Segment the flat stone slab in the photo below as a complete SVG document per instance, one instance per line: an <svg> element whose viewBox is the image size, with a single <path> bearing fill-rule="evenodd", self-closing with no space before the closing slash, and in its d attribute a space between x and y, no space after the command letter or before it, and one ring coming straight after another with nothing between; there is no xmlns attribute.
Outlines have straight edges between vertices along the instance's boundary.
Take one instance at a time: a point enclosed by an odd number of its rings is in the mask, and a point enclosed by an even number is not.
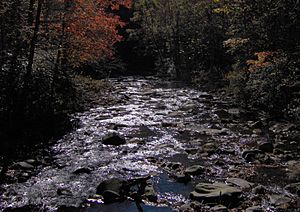
<svg viewBox="0 0 300 212"><path fill-rule="evenodd" d="M268 195L269 199L270 199L270 203L275 206L280 206L286 204L288 204L293 200L288 197L283 195Z"/></svg>
<svg viewBox="0 0 300 212"><path fill-rule="evenodd" d="M239 178L228 178L226 181L227 183L238 186L239 187L242 189L249 189L253 187L254 185L254 183L251 183L243 179Z"/></svg>
<svg viewBox="0 0 300 212"><path fill-rule="evenodd" d="M17 164L20 168L25 169L34 169L34 166L26 162L18 162Z"/></svg>
<svg viewBox="0 0 300 212"><path fill-rule="evenodd" d="M205 172L205 167L198 165L195 165L191 166L187 168L186 167L185 173L191 175L199 175Z"/></svg>
<svg viewBox="0 0 300 212"><path fill-rule="evenodd" d="M191 199L199 201L202 201L206 203L212 203L220 201L223 204L227 206L235 203L238 201L239 197L242 193L242 190L238 188L230 186L226 184L222 183L215 183L211 184L207 183L200 183L195 187L195 191L190 194Z"/></svg>

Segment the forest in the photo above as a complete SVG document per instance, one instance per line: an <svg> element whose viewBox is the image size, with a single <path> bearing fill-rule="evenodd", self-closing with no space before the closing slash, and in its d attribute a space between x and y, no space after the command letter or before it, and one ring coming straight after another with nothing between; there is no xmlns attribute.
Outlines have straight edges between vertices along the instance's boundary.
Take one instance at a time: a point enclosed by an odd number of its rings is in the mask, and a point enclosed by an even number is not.
<svg viewBox="0 0 300 212"><path fill-rule="evenodd" d="M0 211L196 211L299 211L300 205L300 0L79 0L1 0L0 5Z"/></svg>

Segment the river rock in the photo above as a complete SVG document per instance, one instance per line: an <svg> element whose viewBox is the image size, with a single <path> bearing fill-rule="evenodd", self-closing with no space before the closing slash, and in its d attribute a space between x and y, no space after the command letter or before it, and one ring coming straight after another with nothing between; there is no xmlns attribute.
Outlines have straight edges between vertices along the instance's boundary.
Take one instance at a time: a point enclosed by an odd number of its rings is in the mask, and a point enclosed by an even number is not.
<svg viewBox="0 0 300 212"><path fill-rule="evenodd" d="M284 151L283 150L278 148L274 148L273 153L275 155L279 155L284 154Z"/></svg>
<svg viewBox="0 0 300 212"><path fill-rule="evenodd" d="M268 195L269 199L271 204L277 207L284 207L284 208L291 203L292 199L290 199L290 198L283 195Z"/></svg>
<svg viewBox="0 0 300 212"><path fill-rule="evenodd" d="M124 197L124 189L125 181L115 178L107 180L106 180L99 184L96 191L96 194L101 195L103 196L105 204L106 203L111 203L119 201Z"/></svg>
<svg viewBox="0 0 300 212"><path fill-rule="evenodd" d="M102 139L102 143L106 145L113 145L117 146L121 145L126 144L126 143L125 139L121 137L116 133L113 133L109 134L103 137Z"/></svg>
<svg viewBox="0 0 300 212"><path fill-rule="evenodd" d="M231 108L227 110L229 114L233 115L238 117L239 115L240 117L241 111L239 108Z"/></svg>
<svg viewBox="0 0 300 212"><path fill-rule="evenodd" d="M244 211L247 212L264 212L263 208L259 206L253 206L248 208Z"/></svg>
<svg viewBox="0 0 300 212"><path fill-rule="evenodd" d="M177 123L163 121L162 124L161 122L162 127L176 127L177 125Z"/></svg>
<svg viewBox="0 0 300 212"><path fill-rule="evenodd" d="M92 170L91 168L85 167L81 167L83 168L79 168L74 171L73 174L79 175L80 174L90 174Z"/></svg>
<svg viewBox="0 0 300 212"><path fill-rule="evenodd" d="M67 188L65 188L61 187L57 189L57 194L60 195L68 196L72 196L72 192Z"/></svg>
<svg viewBox="0 0 300 212"><path fill-rule="evenodd" d="M179 208L179 211L181 212L193 212L194 210L191 205L191 203L187 203L183 205Z"/></svg>
<svg viewBox="0 0 300 212"><path fill-rule="evenodd" d="M193 110L193 109L197 108L197 105L195 104L185 104L187 105L183 105L180 109L180 110L185 111Z"/></svg>
<svg viewBox="0 0 300 212"><path fill-rule="evenodd" d="M276 123L278 124L274 124L271 128L270 126L269 130L275 132L273 133L288 132L294 130L298 130L298 129L297 125L289 123Z"/></svg>
<svg viewBox="0 0 300 212"><path fill-rule="evenodd" d="M236 154L235 150L231 150L227 149L218 148L216 151L217 154L222 155L235 155Z"/></svg>
<svg viewBox="0 0 300 212"><path fill-rule="evenodd" d="M190 175L198 175L202 174L205 170L205 167L198 165L195 165L191 166L185 169L185 174Z"/></svg>
<svg viewBox="0 0 300 212"><path fill-rule="evenodd" d="M290 180L294 182L299 182L300 180L300 161L295 161L293 160L288 162L288 174L287 174L289 178L289 180Z"/></svg>
<svg viewBox="0 0 300 212"><path fill-rule="evenodd" d="M255 121L257 122L253 122L249 123L249 126L254 129L260 129L264 127L264 125L262 121Z"/></svg>
<svg viewBox="0 0 300 212"><path fill-rule="evenodd" d="M252 192L255 194L265 194L266 190L266 188L264 186L260 185L258 186L257 186L251 190L253 191Z"/></svg>
<svg viewBox="0 0 300 212"><path fill-rule="evenodd" d="M285 190L286 190L291 193L295 195L296 195L300 196L300 183L292 183L294 184L290 184L286 186L285 185Z"/></svg>
<svg viewBox="0 0 300 212"><path fill-rule="evenodd" d="M216 135L227 135L228 133L226 129L218 129L208 128L210 129L205 129L203 132L207 135L215 136Z"/></svg>
<svg viewBox="0 0 300 212"><path fill-rule="evenodd" d="M34 166L26 162L18 162L17 164L20 168L24 169L28 169L26 170L30 169L34 169Z"/></svg>
<svg viewBox="0 0 300 212"><path fill-rule="evenodd" d="M189 154L196 154L197 153L199 149L197 148L186 148L185 151L186 152Z"/></svg>
<svg viewBox="0 0 300 212"><path fill-rule="evenodd" d="M199 98L212 99L213 99L213 96L207 93L201 93L199 96Z"/></svg>
<svg viewBox="0 0 300 212"><path fill-rule="evenodd" d="M32 165L38 164L37 163L37 161L33 159L27 159L26 162Z"/></svg>
<svg viewBox="0 0 300 212"><path fill-rule="evenodd" d="M207 143L202 146L202 151L207 153L211 154L215 153L216 149L216 145L213 143Z"/></svg>
<svg viewBox="0 0 300 212"><path fill-rule="evenodd" d="M248 162L250 162L263 156L263 158L265 153L264 152L260 150L255 149L253 150L246 150L242 153L242 157Z"/></svg>
<svg viewBox="0 0 300 212"><path fill-rule="evenodd" d="M227 212L228 211L227 207L226 207L223 205L218 205L213 207L212 206L211 211L220 212Z"/></svg>
<svg viewBox="0 0 300 212"><path fill-rule="evenodd" d="M211 184L207 183L201 183L196 186L195 191L191 192L190 197L191 199L196 200L201 202L202 201L206 203L210 203L221 202L225 205L227 206L232 205L237 203L242 192L241 190L235 187L233 187L223 183L215 183Z"/></svg>
<svg viewBox="0 0 300 212"><path fill-rule="evenodd" d="M156 91L149 88L150 89L145 89L143 93L141 94L144 96L151 96L156 94Z"/></svg>
<svg viewBox="0 0 300 212"><path fill-rule="evenodd" d="M187 183L191 181L191 176L187 174L183 173L179 173L175 175L175 177L177 181L177 182L182 183Z"/></svg>
<svg viewBox="0 0 300 212"><path fill-rule="evenodd" d="M242 189L249 189L253 187L254 185L254 183L251 183L243 179L239 178L228 178L226 181L227 183L238 186L239 187Z"/></svg>
<svg viewBox="0 0 300 212"><path fill-rule="evenodd" d="M176 117L180 117L184 116L184 112L182 111L175 111L168 114L169 117L174 117L172 118Z"/></svg>
<svg viewBox="0 0 300 212"><path fill-rule="evenodd" d="M231 118L233 116L227 112L227 111L223 109L218 109L220 110L216 110L215 112L218 116L220 119L226 119L226 120Z"/></svg>
<svg viewBox="0 0 300 212"><path fill-rule="evenodd" d="M167 166L173 170L176 170L180 168L182 165L182 164L178 162L175 162L170 164Z"/></svg>
<svg viewBox="0 0 300 212"><path fill-rule="evenodd" d="M57 212L79 212L83 211L83 208L82 207L68 206L60 206L57 208Z"/></svg>
<svg viewBox="0 0 300 212"><path fill-rule="evenodd" d="M260 150L267 153L272 153L274 149L274 147L272 143L268 142L264 142L260 144L258 148Z"/></svg>
<svg viewBox="0 0 300 212"><path fill-rule="evenodd" d="M262 134L262 130L260 129L254 129L252 130L253 134L258 135Z"/></svg>
<svg viewBox="0 0 300 212"><path fill-rule="evenodd" d="M151 202L157 202L157 200L158 198L154 188L151 181L149 180L147 180L147 184L144 190L144 192L143 196Z"/></svg>

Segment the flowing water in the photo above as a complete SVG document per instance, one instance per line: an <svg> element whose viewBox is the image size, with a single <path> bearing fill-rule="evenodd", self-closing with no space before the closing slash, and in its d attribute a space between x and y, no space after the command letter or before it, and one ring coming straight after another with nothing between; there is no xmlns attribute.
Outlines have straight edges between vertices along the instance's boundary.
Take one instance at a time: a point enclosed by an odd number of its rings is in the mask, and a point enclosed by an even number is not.
<svg viewBox="0 0 300 212"><path fill-rule="evenodd" d="M115 95L119 101L112 106L103 106L80 113L74 115L74 119L79 120L80 126L76 129L59 140L47 150L51 156L48 163L41 161L35 166L36 174L32 175L24 182L1 185L0 209L22 207L26 205L35 205L48 210L55 210L61 206L71 206L78 207L88 200L85 211L137 211L135 203L131 201L106 205L93 197L100 182L114 177L124 179L132 179L136 177L151 175L155 190L158 195L158 204L146 203L142 205L143 211L174 211L181 205L189 201L189 194L197 182L208 182L214 180L223 180L230 175L241 171L235 167L242 167L250 171L253 167L242 160L241 155L244 146L250 146L258 140L268 139L264 136L253 135L243 128L239 130L239 109L230 108L227 103L217 99L208 94L188 87L175 82L169 82L153 78L124 78L110 80L114 87L114 91L111 95ZM171 172L167 165L179 162L182 169L193 164L198 164L209 167L209 171L204 175L193 178L191 183L184 184L176 182L171 176ZM109 132L116 132L125 138L127 142L125 145L116 146L102 145L101 138ZM203 148L203 144L218 151L214 154L199 153L198 149ZM89 173L76 174L76 169L85 168ZM227 109L230 113L222 114L222 109ZM232 121L226 123L223 116Z"/></svg>

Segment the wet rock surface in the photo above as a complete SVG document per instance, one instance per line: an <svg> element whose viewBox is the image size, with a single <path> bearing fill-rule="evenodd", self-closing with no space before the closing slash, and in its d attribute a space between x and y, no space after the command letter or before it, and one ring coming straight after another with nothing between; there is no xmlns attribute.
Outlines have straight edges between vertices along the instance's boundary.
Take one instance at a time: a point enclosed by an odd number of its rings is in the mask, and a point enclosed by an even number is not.
<svg viewBox="0 0 300 212"><path fill-rule="evenodd" d="M239 197L242 193L242 190L239 189L232 186L228 186L227 184L221 183L215 183L211 184L207 183L200 183L195 187L195 191L191 192L191 199L196 200L200 202L211 203L221 203L227 206L233 206L239 201Z"/></svg>
<svg viewBox="0 0 300 212"><path fill-rule="evenodd" d="M118 99L118 103L112 106L97 107L85 112L74 115L74 119L79 120L80 126L75 130L45 149L48 154L43 156L35 156L17 161L4 170L5 181L0 185L0 210L11 211L157 211L291 211L299 210L300 149L299 140L300 136L299 127L293 124L269 122L263 117L243 111L224 99L219 99L213 95L190 88L176 82L169 82L151 78L123 78L110 80L115 89L112 94Z"/></svg>

